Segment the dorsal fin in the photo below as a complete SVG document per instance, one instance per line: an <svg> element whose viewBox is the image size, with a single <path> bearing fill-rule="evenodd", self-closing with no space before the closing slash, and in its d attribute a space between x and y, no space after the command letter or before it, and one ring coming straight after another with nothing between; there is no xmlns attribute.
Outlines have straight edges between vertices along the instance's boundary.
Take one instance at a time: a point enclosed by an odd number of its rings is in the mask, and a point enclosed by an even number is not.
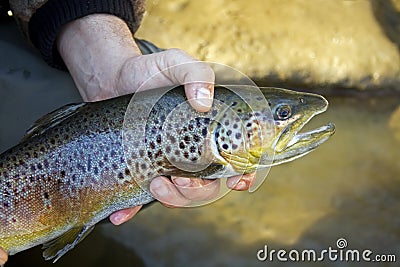
<svg viewBox="0 0 400 267"><path fill-rule="evenodd" d="M69 104L57 109L54 111L45 115L37 120L26 132L21 141L25 141L30 138L34 136L39 135L46 131L48 129L53 127L74 114L79 110L79 108L87 104L88 103L81 103L77 104Z"/></svg>
<svg viewBox="0 0 400 267"><path fill-rule="evenodd" d="M158 47L152 43L146 40L142 39L135 38L135 40L138 46L142 53L143 54L150 54L160 52L165 50Z"/></svg>

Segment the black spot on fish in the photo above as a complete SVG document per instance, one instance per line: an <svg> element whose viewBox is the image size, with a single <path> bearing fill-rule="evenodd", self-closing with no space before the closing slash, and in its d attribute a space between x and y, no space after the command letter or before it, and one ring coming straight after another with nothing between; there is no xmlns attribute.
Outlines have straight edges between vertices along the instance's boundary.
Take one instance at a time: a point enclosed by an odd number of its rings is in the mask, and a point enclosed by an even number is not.
<svg viewBox="0 0 400 267"><path fill-rule="evenodd" d="M46 191L43 195L45 199L49 199L49 193L47 192Z"/></svg>
<svg viewBox="0 0 400 267"><path fill-rule="evenodd" d="M186 144L189 144L191 140L190 136L186 135L185 137L184 135L184 140Z"/></svg>
<svg viewBox="0 0 400 267"><path fill-rule="evenodd" d="M232 149L237 149L239 147L235 144L232 144Z"/></svg>
<svg viewBox="0 0 400 267"><path fill-rule="evenodd" d="M191 146L190 148L190 152L193 153L195 153L197 149L196 148L195 146Z"/></svg>
<svg viewBox="0 0 400 267"><path fill-rule="evenodd" d="M226 150L227 149L230 147L226 144L224 144L223 143L222 148Z"/></svg>
<svg viewBox="0 0 400 267"><path fill-rule="evenodd" d="M113 169L116 170L118 169L118 165L115 163L113 163L112 166Z"/></svg>
<svg viewBox="0 0 400 267"><path fill-rule="evenodd" d="M139 154L141 158L142 157L144 156L144 150L139 150Z"/></svg>
<svg viewBox="0 0 400 267"><path fill-rule="evenodd" d="M189 154L186 150L183 154L183 155L187 160L189 158Z"/></svg>
<svg viewBox="0 0 400 267"><path fill-rule="evenodd" d="M179 148L184 149L185 148L185 144L182 142L179 143Z"/></svg>
<svg viewBox="0 0 400 267"><path fill-rule="evenodd" d="M46 169L47 168L49 167L49 162L46 158L43 163Z"/></svg>
<svg viewBox="0 0 400 267"><path fill-rule="evenodd" d="M200 143L200 139L201 140L199 136L195 134L193 137L194 141L198 143L199 141Z"/></svg>
<svg viewBox="0 0 400 267"><path fill-rule="evenodd" d="M155 154L154 156L155 158L156 159L160 157L161 157L162 153L163 152L159 149Z"/></svg>
<svg viewBox="0 0 400 267"><path fill-rule="evenodd" d="M150 143L150 148L152 149L156 148L156 146L152 140Z"/></svg>
<svg viewBox="0 0 400 267"><path fill-rule="evenodd" d="M236 133L235 136L236 139L240 139L242 137L241 133Z"/></svg>
<svg viewBox="0 0 400 267"><path fill-rule="evenodd" d="M118 175L118 179L123 179L124 177L123 173L121 172L119 172Z"/></svg>
<svg viewBox="0 0 400 267"><path fill-rule="evenodd" d="M127 168L126 167L124 171L126 176L130 176L130 170Z"/></svg>
<svg viewBox="0 0 400 267"><path fill-rule="evenodd" d="M205 137L206 137L208 130L207 132L207 128L203 128L202 131L202 136Z"/></svg>

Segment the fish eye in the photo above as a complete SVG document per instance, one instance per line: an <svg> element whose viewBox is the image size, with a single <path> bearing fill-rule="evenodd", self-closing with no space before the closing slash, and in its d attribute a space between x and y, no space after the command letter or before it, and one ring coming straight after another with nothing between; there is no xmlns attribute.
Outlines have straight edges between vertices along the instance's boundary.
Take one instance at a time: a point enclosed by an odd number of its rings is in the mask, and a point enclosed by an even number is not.
<svg viewBox="0 0 400 267"><path fill-rule="evenodd" d="M288 105L281 105L277 107L276 112L276 116L281 120L288 119L291 115L291 107Z"/></svg>

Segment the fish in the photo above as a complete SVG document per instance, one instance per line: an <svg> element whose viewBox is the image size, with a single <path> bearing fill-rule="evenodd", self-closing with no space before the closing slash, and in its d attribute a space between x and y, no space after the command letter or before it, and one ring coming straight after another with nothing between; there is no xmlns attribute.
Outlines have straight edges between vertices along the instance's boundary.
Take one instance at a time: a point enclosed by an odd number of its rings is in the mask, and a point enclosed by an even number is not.
<svg viewBox="0 0 400 267"><path fill-rule="evenodd" d="M193 110L185 96L183 85L171 89L159 88L97 102L71 104L60 108L40 118L26 133L20 143L0 155L0 245L10 256L43 243L43 257L54 262L74 247L88 235L96 224L118 210L155 201L148 188L152 179L161 175L213 179L249 173L293 160L303 156L318 147L332 136L336 128L332 122L307 132L299 132L312 117L327 110L328 101L320 95L264 86L258 94L248 86L215 86L214 104L209 112L201 113Z"/></svg>

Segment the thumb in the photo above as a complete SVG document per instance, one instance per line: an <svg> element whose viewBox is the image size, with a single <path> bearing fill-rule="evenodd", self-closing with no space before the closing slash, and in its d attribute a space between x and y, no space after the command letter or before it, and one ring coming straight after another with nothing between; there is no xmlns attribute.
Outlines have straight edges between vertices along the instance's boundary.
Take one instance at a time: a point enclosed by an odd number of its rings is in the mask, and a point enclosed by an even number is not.
<svg viewBox="0 0 400 267"><path fill-rule="evenodd" d="M168 86L184 84L186 95L191 105L197 110L201 112L209 111L212 103L214 88L215 75L211 67L204 63L195 59L182 50L178 49L171 49L152 54L139 56L130 58L126 61L121 69L119 77L119 86L120 94L132 93L137 90L146 90L154 88Z"/></svg>

